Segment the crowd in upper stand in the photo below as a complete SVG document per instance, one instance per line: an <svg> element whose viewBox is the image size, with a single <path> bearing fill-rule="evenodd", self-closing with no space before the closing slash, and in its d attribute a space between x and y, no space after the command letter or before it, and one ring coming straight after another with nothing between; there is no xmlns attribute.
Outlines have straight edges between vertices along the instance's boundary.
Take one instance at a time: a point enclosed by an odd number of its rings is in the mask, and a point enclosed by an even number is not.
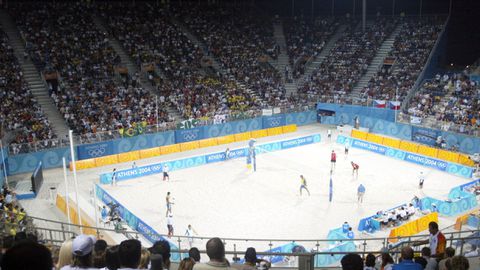
<svg viewBox="0 0 480 270"><path fill-rule="evenodd" d="M26 82L23 77L23 73L17 58L15 57L13 49L9 44L8 38L5 32L0 27L0 98L1 102L0 111L0 125L8 131L13 132L14 137L12 143L18 144L25 143L30 143L43 140L54 139L56 137L51 128L49 121L43 113L41 108L33 96Z"/></svg>
<svg viewBox="0 0 480 270"><path fill-rule="evenodd" d="M432 80L424 81L420 89L410 101L408 112L411 115L423 118L430 116L434 117L434 120L443 123L451 123L459 125L458 131L463 133L467 131L471 128L478 128L480 123L477 121L480 117L480 87L479 83L471 80L464 74L455 74L451 75L447 74L442 75L438 74Z"/></svg>
<svg viewBox="0 0 480 270"><path fill-rule="evenodd" d="M109 28L120 41L126 50L136 62L139 67L143 65L154 64L159 73L167 79L154 84L160 94L161 102L168 102L174 105L184 118L191 118L212 117L217 114L225 114L252 108L255 104L251 96L241 91L239 87L234 81L217 74L206 74L202 69L201 63L204 53L198 45L193 44L179 28L172 22L172 18L166 10L149 8L149 5L140 7L131 7L127 9L118 9L111 6L105 6L101 13L108 22ZM151 77L156 72L152 72Z"/></svg>
<svg viewBox="0 0 480 270"><path fill-rule="evenodd" d="M414 18L416 19L403 19L401 23L401 28L388 57L394 59L393 65L389 66L384 65L378 73L370 80L368 85L362 91L374 99L387 100L402 100L414 85L425 64L442 28L443 20L429 18L425 19ZM394 97L397 92L398 98Z"/></svg>
<svg viewBox="0 0 480 270"><path fill-rule="evenodd" d="M212 55L218 59L222 67L227 73L246 85L260 96L264 102L261 106L277 106L285 104L285 89L279 71L272 67L268 62L276 59L280 50L273 37L273 18L261 13L253 8L242 9L234 7L202 7L184 9L178 7L179 20L183 22L190 30L195 35L207 45L207 55Z"/></svg>
<svg viewBox="0 0 480 270"><path fill-rule="evenodd" d="M347 97L359 79L366 71L375 54L386 38L393 30L396 24L396 20L388 18L377 18L372 25L368 26L364 32L358 29L355 21L351 21L342 37L338 40L331 52L318 68L314 71L311 77L307 79L304 85L298 91L308 100L327 101L332 99L341 100Z"/></svg>
<svg viewBox="0 0 480 270"><path fill-rule="evenodd" d="M109 44L106 34L99 31L89 15L90 10L77 2L76 4L58 4L54 6L48 5L27 4L15 6L10 10L18 25L21 33L27 44L26 49L31 58L42 71L58 71L60 83L50 87L51 96L68 125L78 134L94 133L102 131L110 131L122 128L129 128L135 123L140 122L155 124L155 99L144 89L138 86L135 80L130 80L124 84L114 77L115 68L120 62L120 58Z"/></svg>
<svg viewBox="0 0 480 270"><path fill-rule="evenodd" d="M339 22L332 18L316 18L313 22L311 18L297 17L292 18L288 18L284 20L284 30L287 47L287 51L289 58L289 64L293 67L292 71L294 80L300 78L305 72L305 67L308 60L316 58L320 53L329 39L333 34L335 30L339 25Z"/></svg>
<svg viewBox="0 0 480 270"><path fill-rule="evenodd" d="M41 72L58 72L58 83L50 83L50 94L59 111L73 130L87 138L92 134L125 130L139 126L156 125L156 98L141 85L142 80L158 96L159 112L158 122L163 125L174 120L167 112L167 107L172 106L185 118L211 119L216 115L243 113L252 115L260 109L270 106L301 105L320 101L345 103L353 88L364 74L382 43L398 27L399 33L387 58L392 60L389 65L384 65L362 91L373 99L394 100L396 91L401 102L413 86L440 33L443 23L439 18L406 19L378 17L368 24L365 32L361 31L359 22L352 19L340 20L329 18L312 19L300 17L283 20L289 63L287 72L296 79L302 77L308 60L316 58L338 27L343 24L347 26L345 32L318 68L298 88L298 94L287 97L281 72L272 66L281 51L273 36L274 17L266 15L252 6L201 6L186 9L180 5L167 8L153 7L148 4L107 4L99 4L94 8L79 4L19 4L11 6L10 12L26 42L26 56L31 58ZM8 101L1 111L7 130L17 130L15 144L55 138L45 117L29 92L5 35L2 33L2 70L2 86L15 87L15 92L0 92ZM476 126L478 103L475 91L469 88L462 95L456 93L446 102L440 102L432 93L422 91L414 98L409 111L416 115L434 115L435 119L470 126ZM117 39L136 65L139 72L118 77L121 60L110 44L112 38ZM93 19L95 15L107 25L108 33L101 32ZM28 121L13 122L11 106ZM221 65L221 71L205 67L212 65L211 58ZM184 32L185 28L201 42L196 44ZM470 83L462 81L462 90ZM427 84L424 89L435 87Z"/></svg>

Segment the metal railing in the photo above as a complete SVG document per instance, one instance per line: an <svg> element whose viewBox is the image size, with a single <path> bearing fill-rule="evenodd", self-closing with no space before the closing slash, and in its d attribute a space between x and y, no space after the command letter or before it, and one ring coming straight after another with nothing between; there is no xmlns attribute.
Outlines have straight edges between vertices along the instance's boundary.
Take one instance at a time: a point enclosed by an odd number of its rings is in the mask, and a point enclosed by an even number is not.
<svg viewBox="0 0 480 270"><path fill-rule="evenodd" d="M397 260L401 250L404 246L414 246L416 250L428 244L417 244L428 239L428 235L423 234L405 237L377 237L350 239L254 239L232 238L222 238L228 259L235 262L243 255L247 247L254 247L258 250L257 254L266 259L282 256L286 259L276 263L274 267L297 267L303 269L307 267L314 267L315 257L319 255L336 256L351 253L365 255L369 253L378 254L383 250L387 250ZM42 242L54 245L59 245L65 241L74 237L82 231L96 234L99 239L109 234L123 235L124 239L139 239L144 237L138 232L126 229L124 224L115 228L107 228L95 227L73 224L40 218L26 215L21 224L11 223L0 221L0 227L4 233L8 234L13 227L18 231L24 231L35 235ZM188 253L188 249L193 246L198 247L202 253L207 241L214 237L206 236L194 236L174 235L170 237L166 235L159 236L172 242L178 247L172 249L172 253L179 253L180 260ZM447 245L456 248L461 255L465 249L464 246L470 241L480 239L480 230L466 230L449 232L450 227L442 229L447 241ZM301 252L296 251L288 252L274 252L274 247L290 244L301 247ZM354 243L356 251L335 251L331 249L348 242ZM0 216L11 216L12 212L1 210ZM311 258L306 262L301 262L300 257Z"/></svg>

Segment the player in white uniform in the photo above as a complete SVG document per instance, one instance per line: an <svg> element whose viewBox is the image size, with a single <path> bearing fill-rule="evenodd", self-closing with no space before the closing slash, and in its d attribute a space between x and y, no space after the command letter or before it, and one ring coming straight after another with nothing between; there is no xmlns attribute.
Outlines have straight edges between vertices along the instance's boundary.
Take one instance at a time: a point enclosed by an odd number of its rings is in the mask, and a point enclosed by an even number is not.
<svg viewBox="0 0 480 270"><path fill-rule="evenodd" d="M194 234L197 235L199 234L193 229L193 227L189 224L186 230L185 235L186 236L188 236L188 240L190 248L192 247L194 239L192 237Z"/></svg>
<svg viewBox="0 0 480 270"><path fill-rule="evenodd" d="M169 182L169 176L168 171L169 173L169 168L167 164L166 163L163 167L163 181L168 180Z"/></svg>
<svg viewBox="0 0 480 270"><path fill-rule="evenodd" d="M423 172L424 171L421 171L419 177L419 189L422 189L423 187L424 182L425 180L425 176Z"/></svg>
<svg viewBox="0 0 480 270"><path fill-rule="evenodd" d="M172 213L172 209L173 199L170 192L167 192L166 201L166 209L167 207L166 213L166 217L168 217L168 215Z"/></svg>

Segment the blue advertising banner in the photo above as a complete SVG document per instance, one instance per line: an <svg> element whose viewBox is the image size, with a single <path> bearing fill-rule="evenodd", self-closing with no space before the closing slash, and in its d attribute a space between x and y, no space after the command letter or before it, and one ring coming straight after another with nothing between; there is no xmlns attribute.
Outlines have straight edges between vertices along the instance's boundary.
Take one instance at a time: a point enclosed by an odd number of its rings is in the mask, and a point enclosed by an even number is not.
<svg viewBox="0 0 480 270"><path fill-rule="evenodd" d="M359 148L390 157L421 165L432 168L442 171L446 171L448 173L467 178L471 178L473 173L473 169L469 167L436 159L431 158L424 156L407 152L400 150L390 148L376 144L352 138L349 139L341 135L337 137L337 143L344 144L349 141L351 141L353 147Z"/></svg>
<svg viewBox="0 0 480 270"><path fill-rule="evenodd" d="M79 160L94 158L100 157L103 156L116 154L113 149L113 142L111 141L105 141L107 142L103 142L92 144L81 145L77 146L77 155Z"/></svg>
<svg viewBox="0 0 480 270"><path fill-rule="evenodd" d="M216 162L220 162L225 160L225 152L217 152L206 155L195 156L177 160L166 161L162 163L153 164L125 170L117 170L116 175L116 182L161 173L163 170L163 166L166 164L171 171L179 170L203 165ZM263 144L256 146L255 154L258 154L281 150L320 142L321 138L319 134L318 134L282 141ZM240 148L238 149L232 149L230 152L229 159L246 157L248 152L248 148ZM112 179L112 172L100 174L100 184L110 184Z"/></svg>
<svg viewBox="0 0 480 270"><path fill-rule="evenodd" d="M201 140L205 138L204 133L204 127L197 127L199 128L195 128L183 130L175 130L175 142L178 143L188 142L192 141Z"/></svg>
<svg viewBox="0 0 480 270"><path fill-rule="evenodd" d="M433 146L435 145L437 137L440 135L440 132L436 130L420 127L416 126L412 126L412 136L411 140L417 142L428 145Z"/></svg>
<svg viewBox="0 0 480 270"><path fill-rule="evenodd" d="M406 154L404 160L409 162L414 163L428 167L430 167L441 171L445 171L448 165L448 163L444 161L438 160L415 154L406 152Z"/></svg>
<svg viewBox="0 0 480 270"><path fill-rule="evenodd" d="M153 244L155 242L159 240L165 240L169 243L172 250L178 250L177 246L169 241L138 217L126 208L109 194L97 184L96 187L96 197L102 201L106 205L112 204L118 205L117 209L121 218L134 230L138 231L140 233L148 240ZM178 262L180 259L180 254L176 252L172 252L171 256L171 260Z"/></svg>
<svg viewBox="0 0 480 270"><path fill-rule="evenodd" d="M276 127L282 126L286 125L286 118L284 114L279 114L277 115L267 116L263 116L262 119L263 129L271 128Z"/></svg>

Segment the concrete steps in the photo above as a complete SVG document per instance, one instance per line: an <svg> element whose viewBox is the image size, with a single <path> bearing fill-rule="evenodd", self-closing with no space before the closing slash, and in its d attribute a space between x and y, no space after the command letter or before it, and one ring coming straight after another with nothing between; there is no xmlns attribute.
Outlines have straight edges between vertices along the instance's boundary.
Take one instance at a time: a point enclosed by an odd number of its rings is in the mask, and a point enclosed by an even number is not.
<svg viewBox="0 0 480 270"><path fill-rule="evenodd" d="M382 44L369 66L366 72L359 80L355 86L352 91L352 97L361 98L363 94L363 90L368 84L370 80L381 68L386 57L392 49L396 38L400 32L401 28L401 24L399 24L392 33Z"/></svg>
<svg viewBox="0 0 480 270"><path fill-rule="evenodd" d="M303 85L307 78L311 77L311 76L316 69L320 66L330 53L331 51L335 46L336 42L340 39L347 28L347 25L342 25L337 28L337 29L333 36L329 39L320 53L316 58L311 60L306 64L305 73L297 82L299 86Z"/></svg>
<svg viewBox="0 0 480 270"><path fill-rule="evenodd" d="M139 82L141 87L147 90L154 96L159 96L157 90L148 82L147 75L142 72L134 63L132 59L123 48L120 43L115 37L109 36L109 43L112 47L121 60L121 65L127 67L130 78L137 74L139 75ZM183 120L181 115L171 103L166 109L169 115L173 117L177 120ZM109 33L108 29L106 28L104 23L101 19L97 17L93 17L93 21L98 29L106 33ZM164 74L158 72L158 69L154 69L158 76L165 78Z"/></svg>
<svg viewBox="0 0 480 270"><path fill-rule="evenodd" d="M21 66L25 81L26 81L34 97L42 109L42 110L47 117L55 134L60 138L65 138L68 134L69 127L67 125L63 117L57 109L53 101L49 96L47 85L40 73L30 59L25 59L23 55L25 50L24 45L25 44L11 16L4 10L0 10L0 22L10 41L10 43L14 50L14 52Z"/></svg>

